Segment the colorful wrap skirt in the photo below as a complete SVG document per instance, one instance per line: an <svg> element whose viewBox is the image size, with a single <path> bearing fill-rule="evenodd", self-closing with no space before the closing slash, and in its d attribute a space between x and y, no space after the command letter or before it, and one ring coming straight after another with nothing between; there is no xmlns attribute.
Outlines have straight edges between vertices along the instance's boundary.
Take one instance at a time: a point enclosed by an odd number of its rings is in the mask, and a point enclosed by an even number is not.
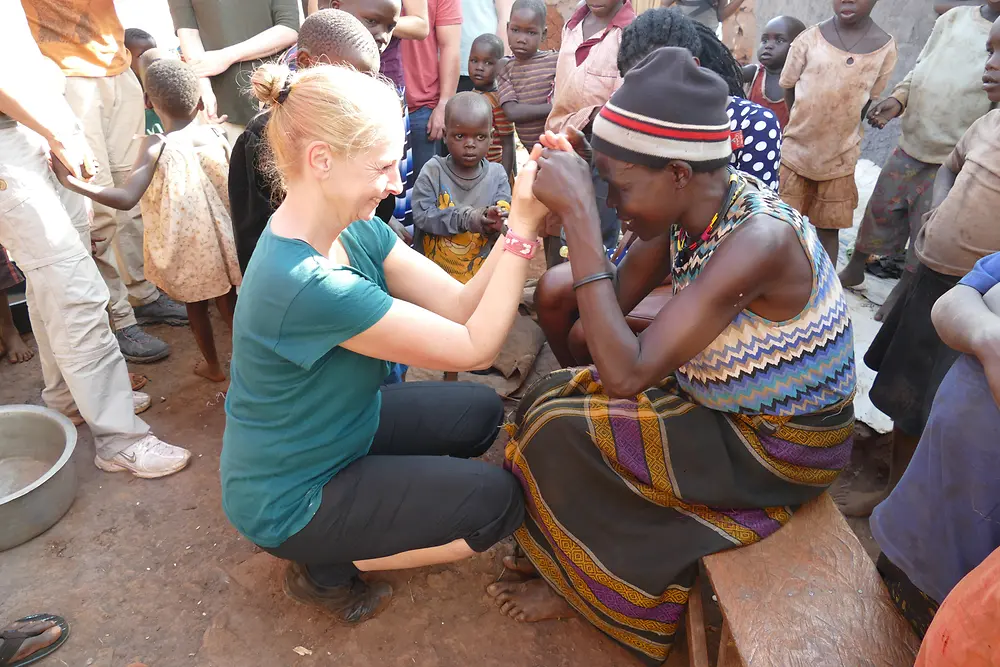
<svg viewBox="0 0 1000 667"><path fill-rule="evenodd" d="M722 413L694 403L682 393L673 377L631 399L609 399L594 367L558 370L535 384L520 403L506 451L506 465L523 486L528 511L524 525L514 534L519 545L546 581L593 625L652 664L663 663L669 652L703 556L757 542L778 530L799 506L820 495L849 463L853 439L854 415L851 401L809 415L783 418Z"/></svg>

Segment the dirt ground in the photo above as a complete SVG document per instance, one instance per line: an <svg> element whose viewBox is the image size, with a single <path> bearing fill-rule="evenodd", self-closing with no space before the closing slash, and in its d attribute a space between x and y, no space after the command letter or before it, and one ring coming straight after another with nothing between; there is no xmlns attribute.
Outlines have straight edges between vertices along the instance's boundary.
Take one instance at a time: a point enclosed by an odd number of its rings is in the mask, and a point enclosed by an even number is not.
<svg viewBox="0 0 1000 667"><path fill-rule="evenodd" d="M74 459L81 485L69 513L48 532L17 548L0 553L0 621L46 611L67 617L72 633L66 645L42 664L69 667L121 667L137 661L152 667L304 667L321 664L348 667L523 667L638 666L639 661L580 619L524 626L501 617L483 589L502 574L501 558L509 544L460 564L379 575L395 587L394 602L379 618L355 628L340 627L321 614L284 598L281 588L282 563L244 540L227 522L221 510L218 471L224 415L220 388L190 373L198 354L187 328L154 327L150 330L173 345L173 356L153 366L132 368L151 378L146 390L153 398L153 407L143 416L161 438L194 451L193 464L179 475L152 481L98 471L92 463L93 442L87 427L81 427ZM0 404L40 403L41 375L37 360L16 367L0 360ZM683 645L677 647L667 665L687 665ZM866 520L854 525L873 554ZM717 636L718 613L710 616L710 641ZM503 453L499 442L486 457L498 463ZM542 354L538 368L553 366L551 355ZM865 468L884 475L884 466L869 463ZM859 447L859 461L871 459L871 452Z"/></svg>

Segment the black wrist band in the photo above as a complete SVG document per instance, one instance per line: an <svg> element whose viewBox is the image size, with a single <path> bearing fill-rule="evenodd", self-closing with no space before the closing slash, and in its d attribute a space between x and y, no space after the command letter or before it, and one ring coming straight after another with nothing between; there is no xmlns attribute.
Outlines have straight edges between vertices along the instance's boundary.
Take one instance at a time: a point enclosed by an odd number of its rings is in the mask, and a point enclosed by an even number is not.
<svg viewBox="0 0 1000 667"><path fill-rule="evenodd" d="M582 286L602 280L608 279L609 280L613 280L615 276L614 272L609 271L590 275L578 281L573 284L573 290L575 290Z"/></svg>

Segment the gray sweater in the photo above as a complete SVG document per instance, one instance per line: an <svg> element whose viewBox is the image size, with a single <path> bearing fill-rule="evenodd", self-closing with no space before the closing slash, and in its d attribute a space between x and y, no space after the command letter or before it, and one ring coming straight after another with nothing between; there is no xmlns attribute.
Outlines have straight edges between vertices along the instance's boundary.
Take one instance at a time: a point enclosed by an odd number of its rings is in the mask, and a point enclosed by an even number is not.
<svg viewBox="0 0 1000 667"><path fill-rule="evenodd" d="M440 236L453 236L461 232L483 233L480 217L483 208L495 205L499 201L511 201L511 191L508 178L502 165L482 160L484 167L476 179L460 179L448 166L448 158L435 156L423 166L412 191L412 204L414 228L414 246L419 252L423 249L422 239L425 234Z"/></svg>

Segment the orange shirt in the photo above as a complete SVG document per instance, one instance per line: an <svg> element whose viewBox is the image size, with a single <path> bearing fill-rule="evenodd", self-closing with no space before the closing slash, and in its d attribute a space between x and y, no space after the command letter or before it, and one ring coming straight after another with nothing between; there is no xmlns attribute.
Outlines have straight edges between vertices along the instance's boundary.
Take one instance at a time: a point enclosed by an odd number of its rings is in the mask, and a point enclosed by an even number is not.
<svg viewBox="0 0 1000 667"><path fill-rule="evenodd" d="M113 0L21 0L33 36L43 54L58 64L66 76L95 77L117 76L130 66L130 55L124 45L124 29L117 16Z"/></svg>

